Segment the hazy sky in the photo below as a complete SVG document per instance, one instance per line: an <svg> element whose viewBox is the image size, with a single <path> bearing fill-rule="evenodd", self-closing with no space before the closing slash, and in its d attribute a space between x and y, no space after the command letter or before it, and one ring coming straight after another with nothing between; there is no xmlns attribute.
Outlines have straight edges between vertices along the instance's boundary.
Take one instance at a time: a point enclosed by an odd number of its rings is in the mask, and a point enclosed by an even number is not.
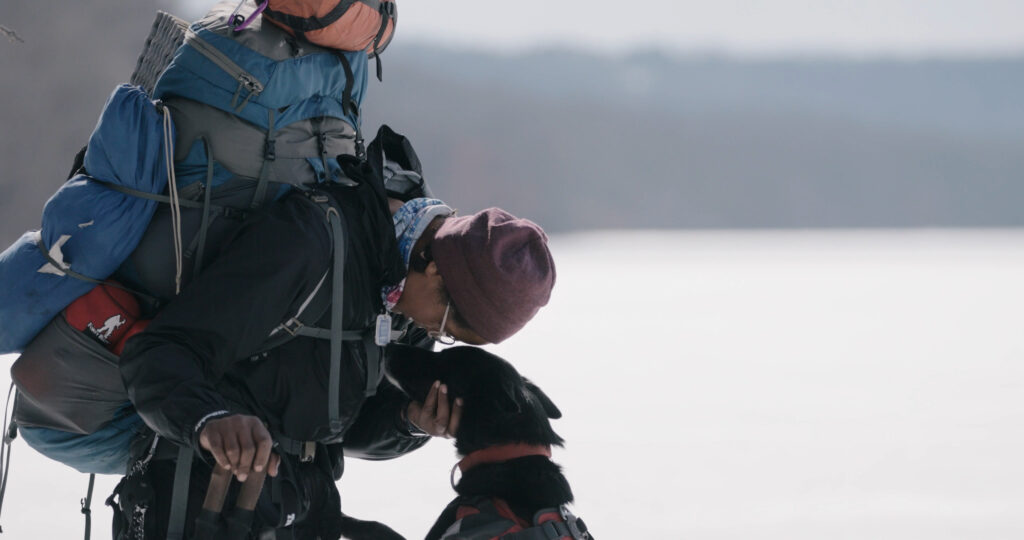
<svg viewBox="0 0 1024 540"><path fill-rule="evenodd" d="M399 0L399 38L436 41L492 49L519 49L537 44L568 43L581 48L612 50L653 45L676 50L707 49L746 54L837 52L858 55L1001 54L1024 51L1024 0L657 0L598 2L584 0L493 2L474 0ZM211 0L184 0L196 6L210 5Z"/></svg>

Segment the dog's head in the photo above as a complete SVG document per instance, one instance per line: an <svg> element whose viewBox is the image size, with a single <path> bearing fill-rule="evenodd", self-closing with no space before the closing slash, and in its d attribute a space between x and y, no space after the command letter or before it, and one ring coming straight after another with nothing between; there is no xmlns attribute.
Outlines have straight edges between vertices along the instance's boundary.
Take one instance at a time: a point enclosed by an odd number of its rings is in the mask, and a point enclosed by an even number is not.
<svg viewBox="0 0 1024 540"><path fill-rule="evenodd" d="M434 381L440 381L448 386L450 396L463 398L463 412L456 435L456 447L461 455L499 444L518 443L561 446L564 441L552 429L548 418L559 419L562 413L541 389L520 375L511 364L497 356L477 347L465 346L453 347L437 352L393 344L389 349L386 372L391 381L415 401L424 401Z"/></svg>

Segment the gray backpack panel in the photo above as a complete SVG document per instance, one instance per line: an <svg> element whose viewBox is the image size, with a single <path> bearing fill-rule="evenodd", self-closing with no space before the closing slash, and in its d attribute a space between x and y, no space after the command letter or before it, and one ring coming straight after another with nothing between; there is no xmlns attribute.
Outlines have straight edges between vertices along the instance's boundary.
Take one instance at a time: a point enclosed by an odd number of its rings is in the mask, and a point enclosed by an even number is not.
<svg viewBox="0 0 1024 540"><path fill-rule="evenodd" d="M183 161L195 144L200 144L199 138L204 137L209 143L215 161L237 177L251 179L253 189L264 165L266 131L234 115L204 104L181 98L170 98L164 102L170 109L177 130L175 156L176 161ZM275 159L266 163L268 180L293 185L317 182L317 175L308 160L329 160L339 155L355 155L356 130L343 119L326 117L292 123L275 131ZM245 201L240 207L246 207L250 201Z"/></svg>

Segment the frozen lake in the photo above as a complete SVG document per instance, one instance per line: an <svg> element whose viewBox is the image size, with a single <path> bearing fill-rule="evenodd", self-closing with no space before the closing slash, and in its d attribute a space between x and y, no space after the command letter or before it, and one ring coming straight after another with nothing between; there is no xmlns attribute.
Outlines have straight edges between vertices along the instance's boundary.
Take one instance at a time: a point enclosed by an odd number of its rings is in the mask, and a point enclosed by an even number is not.
<svg viewBox="0 0 1024 540"><path fill-rule="evenodd" d="M490 349L512 361L550 394L565 414L554 426L569 443L555 452L577 494L576 510L601 540L638 538L735 539L992 540L1024 538L1024 231L811 231L803 232L647 232L560 236L552 240L560 277L551 303L521 335ZM456 457L450 443L438 439L419 452L392 462L349 462L341 486L344 509L353 516L383 520L410 538L420 538L452 496L447 477ZM9 539L76 538L83 534L78 502L85 492L87 477L38 456L18 440L1 521ZM94 502L94 538L109 538L109 510L101 506L117 478L100 480Z"/></svg>

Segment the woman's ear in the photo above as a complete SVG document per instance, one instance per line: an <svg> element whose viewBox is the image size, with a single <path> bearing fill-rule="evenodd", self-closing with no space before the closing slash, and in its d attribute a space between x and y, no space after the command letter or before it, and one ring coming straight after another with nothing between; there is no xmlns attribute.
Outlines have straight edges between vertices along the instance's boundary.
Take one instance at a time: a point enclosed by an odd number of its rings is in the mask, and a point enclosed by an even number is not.
<svg viewBox="0 0 1024 540"><path fill-rule="evenodd" d="M431 261L426 265L424 273L428 276L440 275L437 265L435 261Z"/></svg>

